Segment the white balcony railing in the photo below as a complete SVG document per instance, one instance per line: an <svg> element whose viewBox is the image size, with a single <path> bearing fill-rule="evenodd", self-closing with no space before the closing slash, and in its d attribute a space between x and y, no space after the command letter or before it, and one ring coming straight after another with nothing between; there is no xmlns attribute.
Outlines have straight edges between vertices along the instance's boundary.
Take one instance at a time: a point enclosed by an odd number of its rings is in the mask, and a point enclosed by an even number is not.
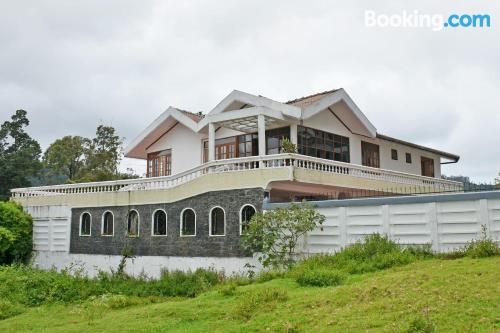
<svg viewBox="0 0 500 333"><path fill-rule="evenodd" d="M278 154L256 157L249 157L212 161L181 173L170 176L111 181L59 185L12 189L13 198L40 196L110 192L152 190L173 188L207 174L234 172L255 169L284 168L297 168L344 175L348 175L353 177L385 181L398 184L432 188L444 191L459 191L463 189L462 183L457 182L387 170L328 160L295 154Z"/></svg>

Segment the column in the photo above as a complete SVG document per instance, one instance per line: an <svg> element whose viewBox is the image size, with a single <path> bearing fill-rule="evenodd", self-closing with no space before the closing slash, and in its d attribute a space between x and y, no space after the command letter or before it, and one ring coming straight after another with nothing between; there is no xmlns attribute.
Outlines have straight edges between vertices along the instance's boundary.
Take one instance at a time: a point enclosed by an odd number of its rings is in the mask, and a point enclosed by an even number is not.
<svg viewBox="0 0 500 333"><path fill-rule="evenodd" d="M266 155L266 149L265 130L265 119L264 115L260 114L258 116L258 156L262 156Z"/></svg>
<svg viewBox="0 0 500 333"><path fill-rule="evenodd" d="M214 161L215 159L215 127L214 123L209 123L208 126L208 161Z"/></svg>
<svg viewBox="0 0 500 333"><path fill-rule="evenodd" d="M296 145L297 145L297 124L291 124L290 127L290 142Z"/></svg>

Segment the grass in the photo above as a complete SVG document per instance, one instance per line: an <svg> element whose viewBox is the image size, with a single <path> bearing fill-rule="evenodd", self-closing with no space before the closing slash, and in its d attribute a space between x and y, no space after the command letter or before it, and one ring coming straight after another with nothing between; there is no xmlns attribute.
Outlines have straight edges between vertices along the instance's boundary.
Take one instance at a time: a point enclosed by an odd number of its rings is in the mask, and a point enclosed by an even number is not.
<svg viewBox="0 0 500 333"><path fill-rule="evenodd" d="M66 304L54 303L26 309L22 314L0 321L0 332L217 332L408 332L426 331L447 332L500 332L500 257L475 259L467 257L455 260L427 259L379 271L348 275L342 285L333 287L302 287L291 277L277 277L267 282L242 285L232 282L231 287L221 286L204 293L195 298L164 299L157 303L144 302L143 298L135 296L120 296L116 299L100 296L82 302Z"/></svg>

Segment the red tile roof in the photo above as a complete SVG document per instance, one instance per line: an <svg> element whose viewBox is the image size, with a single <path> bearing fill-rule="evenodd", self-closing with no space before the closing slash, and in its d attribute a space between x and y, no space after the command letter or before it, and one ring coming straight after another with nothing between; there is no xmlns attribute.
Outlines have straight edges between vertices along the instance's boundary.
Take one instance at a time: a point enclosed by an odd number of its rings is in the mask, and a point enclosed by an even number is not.
<svg viewBox="0 0 500 333"><path fill-rule="evenodd" d="M201 112L197 113L194 113L187 111L179 109L176 109L181 112L185 115L192 119L193 121L197 122L201 121L204 117L204 116Z"/></svg>
<svg viewBox="0 0 500 333"><path fill-rule="evenodd" d="M324 96L335 92L340 89L335 89L327 91L326 91L299 98L285 102L287 104L296 106L300 107L304 107L309 105L319 100L324 97Z"/></svg>

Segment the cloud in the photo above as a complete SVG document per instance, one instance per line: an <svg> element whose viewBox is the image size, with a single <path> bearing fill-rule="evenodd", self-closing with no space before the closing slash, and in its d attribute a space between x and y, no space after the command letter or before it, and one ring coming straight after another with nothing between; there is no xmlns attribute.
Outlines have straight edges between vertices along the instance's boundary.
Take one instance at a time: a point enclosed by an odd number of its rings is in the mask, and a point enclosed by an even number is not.
<svg viewBox="0 0 500 333"><path fill-rule="evenodd" d="M87 1L78 3L63 1L36 2L3 2L0 6L0 96L1 118L6 119L17 108L27 108L31 120L30 131L45 147L56 139L67 134L92 135L98 122L111 123L128 142L170 105L194 111L207 111L234 88L282 101L337 87L344 87L381 133L459 154L463 157L457 165L444 166L444 173L469 175L478 180L491 181L500 170L499 102L496 89L500 84L500 44L496 43L500 36L494 20L500 13L499 4L490 1L454 2L423 1L413 4L384 1L368 5L364 2L300 1ZM440 14L481 12L492 15L493 25L489 30L459 29L451 31L434 32L423 29L385 29L364 27L363 16L366 9L388 13L417 10L423 13ZM127 160L127 164L144 171L144 162Z"/></svg>

